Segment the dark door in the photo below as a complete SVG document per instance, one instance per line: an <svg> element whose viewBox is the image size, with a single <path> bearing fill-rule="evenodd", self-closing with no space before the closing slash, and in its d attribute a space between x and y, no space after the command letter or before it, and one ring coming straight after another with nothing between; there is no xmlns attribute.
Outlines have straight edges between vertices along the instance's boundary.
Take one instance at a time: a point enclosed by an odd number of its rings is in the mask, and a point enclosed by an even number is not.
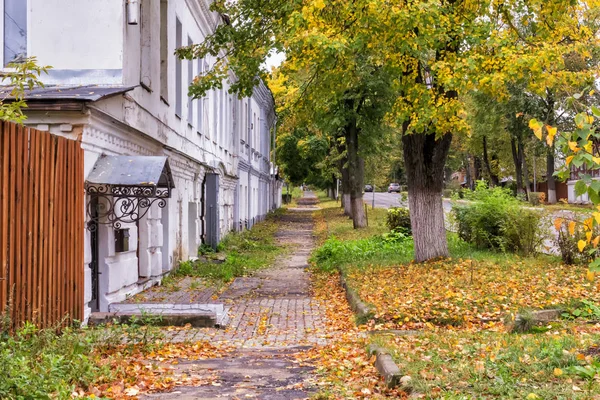
<svg viewBox="0 0 600 400"><path fill-rule="evenodd" d="M99 311L99 266L98 226L97 220L98 214L98 197L93 196L90 201L91 221L89 222L91 253L92 257L90 265L91 273L91 285L92 297L89 303L89 306L93 312Z"/></svg>
<svg viewBox="0 0 600 400"><path fill-rule="evenodd" d="M219 206L218 202L219 184L219 174L206 174L205 191L205 212L206 224L205 239L207 244L216 249L220 239L219 236Z"/></svg>

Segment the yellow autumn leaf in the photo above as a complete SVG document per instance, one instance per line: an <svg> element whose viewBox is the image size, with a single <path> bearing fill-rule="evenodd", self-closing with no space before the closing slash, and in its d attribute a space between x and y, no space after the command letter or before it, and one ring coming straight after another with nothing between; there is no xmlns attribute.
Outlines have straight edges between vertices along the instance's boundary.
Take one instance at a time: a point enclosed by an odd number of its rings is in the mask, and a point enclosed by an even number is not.
<svg viewBox="0 0 600 400"><path fill-rule="evenodd" d="M563 375L563 371L559 368L554 368L553 372L554 376L558 377L562 375Z"/></svg>
<svg viewBox="0 0 600 400"><path fill-rule="evenodd" d="M593 223L594 219L593 218L589 218L585 220L584 221L583 223L586 231L591 231L593 228Z"/></svg>
<svg viewBox="0 0 600 400"><path fill-rule="evenodd" d="M593 232L590 231L586 232L586 239L587 243L590 243L592 235L592 233Z"/></svg>
<svg viewBox="0 0 600 400"><path fill-rule="evenodd" d="M573 156L568 156L566 159L566 165L569 166L569 165L573 159L575 157Z"/></svg>
<svg viewBox="0 0 600 400"><path fill-rule="evenodd" d="M559 231L562 226L563 220L562 218L556 218L554 222L554 226L557 231ZM598 213L599 215L600 217L600 213Z"/></svg>
<svg viewBox="0 0 600 400"><path fill-rule="evenodd" d="M586 273L586 280L590 282L593 282L595 277L595 273L592 271L588 270Z"/></svg>
<svg viewBox="0 0 600 400"><path fill-rule="evenodd" d="M557 133L557 129L556 127L552 127L548 125L546 126L547 132L547 136L546 140L548 145L551 146L552 146L554 139L554 138Z"/></svg>
<svg viewBox="0 0 600 400"><path fill-rule="evenodd" d="M541 123L534 119L533 119L529 121L529 126L533 131L536 137L540 140L542 140L542 129L543 125Z"/></svg>
<svg viewBox="0 0 600 400"><path fill-rule="evenodd" d="M595 249L597 247L599 242L600 242L600 236L597 236L592 242L592 243Z"/></svg>
<svg viewBox="0 0 600 400"><path fill-rule="evenodd" d="M593 156L592 159L592 161L596 164L600 164L600 157L597 157Z"/></svg>
<svg viewBox="0 0 600 400"><path fill-rule="evenodd" d="M591 124L594 122L594 117L590 115L590 116L587 117L588 123Z"/></svg>
<svg viewBox="0 0 600 400"><path fill-rule="evenodd" d="M568 230L570 235L573 236L575 232L575 228L576 224L574 221L570 221L568 226Z"/></svg>
<svg viewBox="0 0 600 400"><path fill-rule="evenodd" d="M580 150L577 145L577 142L570 141L569 140L568 145L571 151L578 152Z"/></svg>
<svg viewBox="0 0 600 400"><path fill-rule="evenodd" d="M534 393L529 393L526 398L528 400L535 400L540 399L540 397Z"/></svg>
<svg viewBox="0 0 600 400"><path fill-rule="evenodd" d="M586 242L583 240L579 240L577 246L578 244L578 248L580 252L582 252L586 246Z"/></svg>

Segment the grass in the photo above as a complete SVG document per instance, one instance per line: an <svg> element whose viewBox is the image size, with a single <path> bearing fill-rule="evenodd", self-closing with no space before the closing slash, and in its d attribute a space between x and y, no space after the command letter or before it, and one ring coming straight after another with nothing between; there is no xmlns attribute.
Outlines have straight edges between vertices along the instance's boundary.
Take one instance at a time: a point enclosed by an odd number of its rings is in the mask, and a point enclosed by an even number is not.
<svg viewBox="0 0 600 400"><path fill-rule="evenodd" d="M153 326L148 326L156 317L142 316L137 319L133 318L126 324L111 324L99 327L64 327L60 329L40 329L29 323L11 333L0 331L0 399L70 399L75 397L86 398L136 398L147 392L167 391L177 384L194 385L194 379L179 372L173 366L181 360L216 358L230 350L226 348L220 349L206 342L182 343L172 343L165 341L163 331Z"/></svg>
<svg viewBox="0 0 600 400"><path fill-rule="evenodd" d="M464 399L469 398L583 399L600 397L600 362L596 345L600 339L600 327L584 321L600 319L600 284L590 279L586 266L566 266L552 256L522 257L511 254L476 249L453 234L447 234L451 258L418 264L412 262L412 241L403 239L391 242L386 239L385 210L376 210L370 215L370 227L357 231L352 228L351 220L344 216L335 202L322 200L323 210L316 213L316 230L321 246L313 254L312 260L318 270L331 272L339 268L346 275L348 284L358 293L362 300L376 307L376 318L369 328L374 331L369 340L389 350L409 383L405 389L426 398ZM542 326L536 325L527 334L508 333L504 323L505 318L518 312L552 307L564 308L564 318Z"/></svg>
<svg viewBox="0 0 600 400"><path fill-rule="evenodd" d="M600 338L596 328L579 329L569 324L559 324L544 334L510 334L486 331L480 332L423 332L416 335L378 335L372 338L373 342L388 349L404 375L410 376L409 389L428 398L462 399L466 398L577 399L597 398L600 393L600 382L593 378L598 371L596 358L587 355Z"/></svg>
<svg viewBox="0 0 600 400"><path fill-rule="evenodd" d="M592 204L572 204L559 203L555 204L545 204L541 206L546 210L554 212L559 211L570 211L580 213L591 213L596 210Z"/></svg>
<svg viewBox="0 0 600 400"><path fill-rule="evenodd" d="M219 246L217 254L207 253L200 260L183 262L175 272L175 276L189 276L205 278L213 283L221 284L229 282L236 277L245 276L257 270L271 265L277 255L281 253L282 248L276 245L274 236L278 228L278 217L285 210L279 210L267 216L266 220L258 223L249 230L241 232L234 232L225 237Z"/></svg>

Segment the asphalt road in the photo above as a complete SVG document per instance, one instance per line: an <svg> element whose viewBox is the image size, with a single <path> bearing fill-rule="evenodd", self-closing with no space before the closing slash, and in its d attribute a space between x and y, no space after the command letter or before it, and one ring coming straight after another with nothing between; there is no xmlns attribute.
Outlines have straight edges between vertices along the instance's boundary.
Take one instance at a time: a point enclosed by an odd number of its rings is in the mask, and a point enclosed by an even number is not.
<svg viewBox="0 0 600 400"><path fill-rule="evenodd" d="M370 206L372 206L374 202L376 208L387 208L400 206L404 207L408 207L408 201L402 202L401 199L401 195L397 193L373 192L368 192L363 194L363 201ZM447 199L443 199L444 210L447 214L451 210L452 206L451 201Z"/></svg>
<svg viewBox="0 0 600 400"><path fill-rule="evenodd" d="M555 241L558 234L552 223L557 217L574 219L581 218L572 212L566 211L556 211L545 215L544 222L549 228L549 235L544 241L544 245L545 249L541 251L543 252L551 254L558 254L558 250ZM370 192L368 193L364 193L363 200L371 208L374 201L374 203L376 208L386 208L401 206L408 207L408 201L401 202L401 195L397 193L384 193L378 192L374 193ZM447 218L452 208L452 200L444 198L443 203L444 211L446 219L446 226L449 231L454 231L455 229Z"/></svg>

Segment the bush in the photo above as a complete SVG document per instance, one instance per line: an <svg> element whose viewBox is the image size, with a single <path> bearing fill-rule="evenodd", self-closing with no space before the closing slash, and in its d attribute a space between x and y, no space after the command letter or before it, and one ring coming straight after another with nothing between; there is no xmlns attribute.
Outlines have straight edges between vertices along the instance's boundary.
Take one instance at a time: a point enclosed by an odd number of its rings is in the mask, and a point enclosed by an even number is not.
<svg viewBox="0 0 600 400"><path fill-rule="evenodd" d="M529 201L532 205L536 206L541 204L544 203L546 196L544 192L530 192L529 195Z"/></svg>
<svg viewBox="0 0 600 400"><path fill-rule="evenodd" d="M314 252L311 261L315 263L318 269L325 272L332 272L347 265L360 266L365 264L374 265L384 265L392 263L399 263L411 261L413 251L412 242L409 236L397 231L393 232L379 236L370 237L365 239L342 241L334 237L330 237L325 243Z"/></svg>
<svg viewBox="0 0 600 400"><path fill-rule="evenodd" d="M534 254L543 241L543 228L541 224L542 214L538 211L525 208L520 205L518 200L513 197L510 191L500 188L487 189L479 185L470 197L475 201L472 205L454 205L453 214L456 221L459 237L479 248L487 248L527 255Z"/></svg>
<svg viewBox="0 0 600 400"><path fill-rule="evenodd" d="M110 376L110 369L96 365L92 352L94 345L80 330L67 328L60 334L51 329L40 330L31 324L27 323L12 335L4 334L0 339L0 398L5 399L64 399L71 398L71 393L77 386L86 387L96 380L101 375Z"/></svg>
<svg viewBox="0 0 600 400"><path fill-rule="evenodd" d="M386 224L391 231L400 231L411 235L411 225L410 214L408 208L400 207L394 207L387 210L387 217Z"/></svg>
<svg viewBox="0 0 600 400"><path fill-rule="evenodd" d="M591 252L586 249L583 253L579 251L577 244L579 240L586 240L586 234L581 226L577 226L572 236L568 231L568 223L563 223L558 232L558 236L556 237L555 242L559 250L563 262L569 265L586 264L592 261L600 255L598 250L594 249ZM594 237L600 235L600 230L595 228Z"/></svg>

